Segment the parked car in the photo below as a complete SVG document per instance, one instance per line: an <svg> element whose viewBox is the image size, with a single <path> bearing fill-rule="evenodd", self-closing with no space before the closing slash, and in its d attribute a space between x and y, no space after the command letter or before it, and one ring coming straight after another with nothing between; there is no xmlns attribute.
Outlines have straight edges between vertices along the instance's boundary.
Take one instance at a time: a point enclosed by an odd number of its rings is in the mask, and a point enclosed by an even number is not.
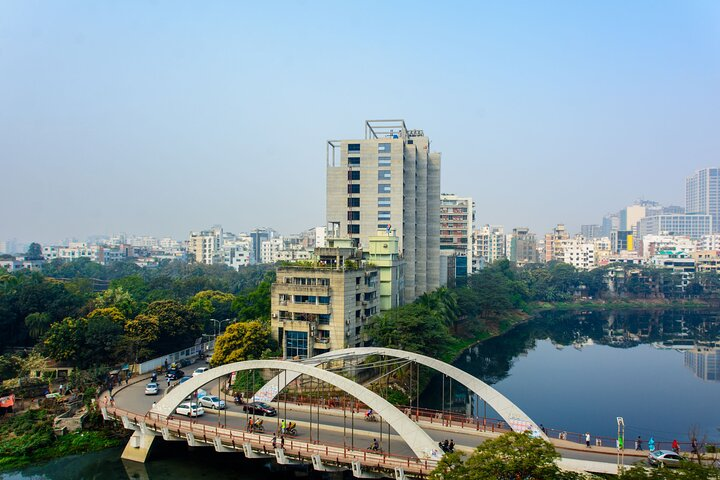
<svg viewBox="0 0 720 480"><path fill-rule="evenodd" d="M225 401L220 399L219 397L215 396L206 395L199 398L198 402L201 406L212 409L219 410L225 409L226 407Z"/></svg>
<svg viewBox="0 0 720 480"><path fill-rule="evenodd" d="M653 466L678 467L680 463L685 461L685 458L681 456L677 453L673 451L669 450L656 450L649 453L648 458L648 463Z"/></svg>
<svg viewBox="0 0 720 480"><path fill-rule="evenodd" d="M176 380L184 376L184 372L182 370L175 368L177 369L169 369L167 373L167 375L168 379L172 380Z"/></svg>
<svg viewBox="0 0 720 480"><path fill-rule="evenodd" d="M267 416L275 416L277 413L274 407L262 402L251 402L243 406L243 411L253 414Z"/></svg>
<svg viewBox="0 0 720 480"><path fill-rule="evenodd" d="M203 407L195 403L186 402L179 405L176 409L176 413L180 415L184 415L190 417L198 417L203 415L204 411Z"/></svg>
<svg viewBox="0 0 720 480"><path fill-rule="evenodd" d="M155 395L159 393L159 386L157 383L151 382L146 385L145 390L145 395Z"/></svg>
<svg viewBox="0 0 720 480"><path fill-rule="evenodd" d="M210 369L207 367L198 367L193 373L193 377L200 375L206 372L206 371Z"/></svg>

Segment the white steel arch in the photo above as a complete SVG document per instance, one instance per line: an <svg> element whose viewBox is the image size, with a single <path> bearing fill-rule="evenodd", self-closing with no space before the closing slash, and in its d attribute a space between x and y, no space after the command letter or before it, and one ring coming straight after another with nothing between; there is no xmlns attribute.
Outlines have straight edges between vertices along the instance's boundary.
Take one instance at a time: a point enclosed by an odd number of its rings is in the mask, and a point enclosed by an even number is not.
<svg viewBox="0 0 720 480"><path fill-rule="evenodd" d="M410 360L433 369L450 377L478 395L490 405L514 431L523 432L530 430L534 435L539 436L547 440L547 436L541 430L535 422L517 406L494 388L477 378L458 368L436 359L419 354L396 349L377 347L357 347L331 351L305 360L306 364L316 366L334 360L339 360L372 355L382 355L390 357ZM261 395L272 399L276 393L281 391L300 375L287 374L279 378L274 378L261 388L256 395Z"/></svg>
<svg viewBox="0 0 720 480"><path fill-rule="evenodd" d="M261 369L285 370L294 379L302 375L310 376L334 386L346 392L366 404L380 415L401 437L413 451L418 458L431 458L435 449L435 441L413 421L386 400L368 389L346 378L331 372L300 363L277 360L255 360L227 364L214 368L175 387L151 408L151 413L167 416L171 415L177 406L184 401L186 397L202 386L220 377L228 375L234 372Z"/></svg>

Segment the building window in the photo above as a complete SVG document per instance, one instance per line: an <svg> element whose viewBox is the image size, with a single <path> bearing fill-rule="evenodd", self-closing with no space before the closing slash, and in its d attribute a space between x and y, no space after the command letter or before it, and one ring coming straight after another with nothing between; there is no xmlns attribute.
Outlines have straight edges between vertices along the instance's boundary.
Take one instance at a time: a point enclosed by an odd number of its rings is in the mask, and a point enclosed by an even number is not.
<svg viewBox="0 0 720 480"><path fill-rule="evenodd" d="M329 325L331 321L331 315L329 314L319 314L318 317L318 321L320 325Z"/></svg>
<svg viewBox="0 0 720 480"><path fill-rule="evenodd" d="M351 194L359 194L360 192L360 185L358 184L352 184L348 185L348 193Z"/></svg>
<svg viewBox="0 0 720 480"><path fill-rule="evenodd" d="M360 144L348 144L348 152L360 152Z"/></svg>
<svg viewBox="0 0 720 480"><path fill-rule="evenodd" d="M347 199L348 201L348 207L360 207L360 198L354 197L352 197Z"/></svg>
<svg viewBox="0 0 720 480"><path fill-rule="evenodd" d="M347 214L347 220L352 221L360 220L360 212L358 211L348 211Z"/></svg>
<svg viewBox="0 0 720 480"><path fill-rule="evenodd" d="M358 157L348 157L348 165L353 166L359 166L360 164L360 158Z"/></svg>
<svg viewBox="0 0 720 480"><path fill-rule="evenodd" d="M378 193L383 194L387 193L391 193L390 184L378 184ZM358 191L359 193L359 188Z"/></svg>
<svg viewBox="0 0 720 480"><path fill-rule="evenodd" d="M378 166L381 167L387 167L391 166L391 157L387 156L379 156L378 159Z"/></svg>
<svg viewBox="0 0 720 480"><path fill-rule="evenodd" d="M387 230L389 226L388 224L378 224L378 229L381 230Z"/></svg>
<svg viewBox="0 0 720 480"><path fill-rule="evenodd" d="M391 198L389 197L379 197L378 200L378 207L390 207L391 205Z"/></svg>
<svg viewBox="0 0 720 480"><path fill-rule="evenodd" d="M388 221L391 219L390 215L390 211L379 211L378 214L378 221Z"/></svg>
<svg viewBox="0 0 720 480"><path fill-rule="evenodd" d="M409 144L414 144L414 140L410 139L406 142Z"/></svg>
<svg viewBox="0 0 720 480"><path fill-rule="evenodd" d="M390 180L391 178L391 171L389 170L378 170L378 180Z"/></svg>
<svg viewBox="0 0 720 480"><path fill-rule="evenodd" d="M351 181L356 180L360 180L360 171L356 170L352 170L348 171L348 180Z"/></svg>
<svg viewBox="0 0 720 480"><path fill-rule="evenodd" d="M307 332L287 331L285 332L286 340L286 356L290 358L295 357L306 358L308 353L308 336Z"/></svg>
<svg viewBox="0 0 720 480"><path fill-rule="evenodd" d="M328 296L319 296L318 299L318 303L322 305L329 305L330 303L330 297Z"/></svg>
<svg viewBox="0 0 720 480"><path fill-rule="evenodd" d="M391 144L389 143L379 143L378 146L378 153L390 153L391 151Z"/></svg>
<svg viewBox="0 0 720 480"><path fill-rule="evenodd" d="M358 225L348 225L347 228L347 233L350 234L359 234L360 232L360 226Z"/></svg>

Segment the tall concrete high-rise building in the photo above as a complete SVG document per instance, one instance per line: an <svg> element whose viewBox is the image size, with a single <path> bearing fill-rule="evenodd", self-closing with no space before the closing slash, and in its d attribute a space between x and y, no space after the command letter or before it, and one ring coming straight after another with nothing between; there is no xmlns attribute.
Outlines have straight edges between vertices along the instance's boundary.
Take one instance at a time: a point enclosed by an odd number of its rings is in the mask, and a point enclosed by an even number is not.
<svg viewBox="0 0 720 480"><path fill-rule="evenodd" d="M192 254L196 262L210 265L215 264L219 264L223 262L223 256L222 252L223 242L223 231L221 226L215 226L210 230L195 232L191 232L188 247L188 253Z"/></svg>
<svg viewBox="0 0 720 480"><path fill-rule="evenodd" d="M369 244L369 238L381 230L395 232L399 240L399 251L405 263L405 301L410 302L422 294L440 286L440 175L441 153L430 152L430 141L421 130L407 130L404 120L376 120L365 122L365 139L329 140L327 150L327 219L329 227L328 236L348 236L359 246L366 248Z"/></svg>
<svg viewBox="0 0 720 480"><path fill-rule="evenodd" d="M690 214L703 214L712 216L712 228L713 232L720 232L720 168L705 168L697 171L686 179L686 206L685 213Z"/></svg>

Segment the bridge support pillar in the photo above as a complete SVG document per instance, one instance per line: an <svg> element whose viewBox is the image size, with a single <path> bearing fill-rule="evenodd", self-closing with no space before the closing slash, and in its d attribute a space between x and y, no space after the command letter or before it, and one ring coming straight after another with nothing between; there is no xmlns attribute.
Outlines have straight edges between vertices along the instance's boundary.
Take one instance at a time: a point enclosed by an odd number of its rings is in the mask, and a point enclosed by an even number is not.
<svg viewBox="0 0 720 480"><path fill-rule="evenodd" d="M139 430L135 430L128 442L121 456L122 459L141 463L145 463L151 447L155 438L154 434L150 435L142 434Z"/></svg>
<svg viewBox="0 0 720 480"><path fill-rule="evenodd" d="M205 447L210 446L209 444L204 441L196 439L195 435L191 432L187 432L186 435L187 442L190 447Z"/></svg>
<svg viewBox="0 0 720 480"><path fill-rule="evenodd" d="M337 472L342 471L347 469L337 466L332 466L324 465L320 456L321 455L312 455L311 458L314 471L325 472Z"/></svg>
<svg viewBox="0 0 720 480"><path fill-rule="evenodd" d="M394 476L395 480L407 480L407 478L402 467L395 467L394 472Z"/></svg>
<svg viewBox="0 0 720 480"><path fill-rule="evenodd" d="M162 433L163 440L168 441L183 441L183 439L178 437L178 436L172 434L168 427L164 427L161 429Z"/></svg>
<svg viewBox="0 0 720 480"><path fill-rule="evenodd" d="M236 452L233 448L223 445L222 441L220 437L213 437L213 442L216 452L223 453L227 453Z"/></svg>
<svg viewBox="0 0 720 480"><path fill-rule="evenodd" d="M285 450L282 448L275 448L275 456L276 460L279 465L298 465L302 462L295 460L288 459L285 454Z"/></svg>
<svg viewBox="0 0 720 480"><path fill-rule="evenodd" d="M242 445L244 454L247 459L262 458L266 459L274 457L270 454L258 453L253 451L251 443L247 442Z"/></svg>
<svg viewBox="0 0 720 480"><path fill-rule="evenodd" d="M384 476L376 473L368 472L364 472L362 469L362 464L357 460L352 460L352 473L355 478L381 478Z"/></svg>

